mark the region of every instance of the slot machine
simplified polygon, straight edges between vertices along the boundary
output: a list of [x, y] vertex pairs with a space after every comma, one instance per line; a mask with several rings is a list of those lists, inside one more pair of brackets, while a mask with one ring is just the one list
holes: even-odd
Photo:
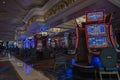
[[26, 48], [30, 49], [30, 40], [27, 38], [23, 40], [23, 42], [24, 50]]
[[35, 42], [34, 45], [37, 50], [41, 50], [47, 47], [47, 36], [42, 36], [41, 34], [37, 34], [34, 36], [34, 40], [33, 41]]
[[43, 35], [37, 34], [34, 36], [35, 40], [35, 47], [37, 50], [41, 50], [43, 47], [42, 40], [42, 36]]
[[101, 66], [102, 66], [99, 56], [101, 51], [103, 48], [112, 47], [112, 45], [110, 41], [111, 41], [109, 36], [110, 30], [109, 32], [110, 25], [105, 22], [105, 10], [95, 10], [91, 11], [86, 11], [86, 23], [85, 21], [84, 25], [82, 25], [83, 30], [85, 30], [86, 39], [86, 43], [88, 51], [88, 61], [91, 66], [96, 66], [94, 65]]

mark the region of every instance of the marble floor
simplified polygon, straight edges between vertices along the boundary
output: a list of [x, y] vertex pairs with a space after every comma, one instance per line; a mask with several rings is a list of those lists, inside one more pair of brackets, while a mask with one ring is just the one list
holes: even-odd
[[[32, 69], [32, 65], [28, 65], [20, 60], [14, 57], [9, 57], [11, 58], [6, 57], [2, 57], [0, 60], [1, 65], [4, 61], [5, 62], [9, 62], [9, 64], [8, 63], [5, 63], [9, 65], [10, 63], [11, 64], [13, 68], [12, 68], [9, 66], [5, 67], [9, 69], [5, 69], [4, 71], [1, 71], [1, 73], [4, 73], [0, 75], [0, 80], [50, 80], [49, 78], [45, 76], [42, 72], [38, 71], [33, 68]], [[14, 71], [15, 74], [11, 76], [16, 76], [20, 79], [14, 79], [16, 78], [9, 79], [8, 75], [9, 77], [11, 75], [11, 73], [7, 73], [6, 75], [8, 77], [4, 77], [1, 79], [2, 75], [4, 75], [5, 76], [4, 72], [10, 70], [11, 69], [15, 70], [11, 72], [13, 73]]]

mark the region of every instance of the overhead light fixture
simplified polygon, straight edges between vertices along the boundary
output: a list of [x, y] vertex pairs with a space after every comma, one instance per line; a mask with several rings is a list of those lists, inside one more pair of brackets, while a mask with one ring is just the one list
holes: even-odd
[[82, 17], [78, 17], [76, 20], [78, 25], [82, 26], [82, 24], [81, 23], [86, 21], [86, 20], [85, 16], [80, 16]]
[[47, 36], [48, 34], [48, 32], [41, 32], [37, 34], [41, 34], [43, 36]]
[[28, 36], [28, 39], [32, 39], [33, 37], [34, 36], [30, 36], [29, 38]]
[[5, 4], [7, 2], [4, 1], [1, 3]]
[[47, 36], [49, 34], [46, 32], [41, 32], [42, 36]]
[[0, 42], [3, 42], [1, 39]]
[[52, 28], [52, 32], [58, 33], [61, 32], [61, 28]]

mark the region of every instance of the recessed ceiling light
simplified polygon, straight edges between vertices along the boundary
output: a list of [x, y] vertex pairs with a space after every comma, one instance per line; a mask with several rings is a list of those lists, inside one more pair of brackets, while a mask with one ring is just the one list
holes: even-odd
[[4, 1], [1, 3], [5, 4], [7, 2]]

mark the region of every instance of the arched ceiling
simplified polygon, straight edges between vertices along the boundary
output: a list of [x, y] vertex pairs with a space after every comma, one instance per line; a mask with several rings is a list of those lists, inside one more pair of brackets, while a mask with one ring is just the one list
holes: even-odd
[[15, 0], [25, 9], [29, 9], [30, 10], [32, 8], [37, 7], [41, 8], [50, 0]]
[[[50, 0], [46, 3], [47, 4], [42, 7], [35, 7], [30, 9], [28, 13], [24, 18], [23, 20], [24, 22], [28, 22], [28, 20], [32, 17], [37, 15], [42, 16], [52, 7], [60, 1], [62, 0]], [[52, 4], [52, 5], [51, 6], [51, 4]]]
[[23, 20], [26, 15], [31, 9], [37, 7], [42, 8], [46, 3], [50, 1], [51, 0], [0, 0], [0, 31], [3, 31], [1, 32], [0, 33], [0, 41], [1, 39], [4, 40], [14, 40], [15, 33], [16, 27], [22, 27], [24, 24]]
[[[60, 28], [64, 29], [63, 28], [67, 30], [67, 28], [69, 28], [72, 26], [68, 26], [67, 24], [67, 26], [62, 24], [63, 23], [72, 19], [74, 18], [72, 17], [78, 17], [83, 15], [86, 9], [87, 10], [94, 10], [101, 9], [105, 9], [107, 14], [112, 12], [116, 12], [117, 14], [112, 15], [114, 16], [113, 19], [116, 20], [117, 20], [119, 14], [119, 10], [120, 11], [118, 6], [117, 6], [111, 2], [107, 0], [103, 1], [104, 0], [76, 0], [76, 2], [75, 2], [69, 6], [64, 8], [57, 13], [48, 18], [45, 22], [44, 20], [45, 23], [43, 24], [50, 24], [52, 28], [53, 27], [57, 27]], [[25, 34], [30, 36], [31, 32], [30, 30], [27, 34], [26, 32]], [[39, 24], [39, 27], [36, 27], [35, 31], [36, 30], [38, 32], [37, 30], [39, 30], [40, 26]], [[28, 17], [33, 17], [31, 16], [36, 15], [34, 11], [34, 14], [30, 14], [33, 15]], [[35, 27], [29, 26], [31, 29], [31, 27], [33, 28]], [[41, 9], [38, 9], [38, 13], [39, 11]], [[51, 30], [49, 31], [48, 29], [48, 32], [51, 32]], [[28, 19], [30, 18], [26, 19], [26, 20], [30, 20]], [[42, 13], [38, 14], [41, 15], [41, 14]], [[36, 12], [37, 14], [37, 9]], [[37, 26], [38, 22], [36, 25]], [[62, 25], [60, 25], [61, 23]]]
[[[44, 14], [46, 12], [52, 7], [56, 4], [61, 1], [68, 1], [66, 0], [0, 0], [0, 40], [14, 40], [15, 35], [17, 27], [22, 27], [24, 25], [28, 26], [24, 23], [27, 21], [33, 16], [40, 15], [40, 16]], [[120, 0], [75, 0], [76, 2], [72, 4], [68, 7], [63, 9], [57, 13], [53, 15], [46, 20], [44, 24], [49, 23], [53, 26], [55, 27], [56, 25], [67, 21], [70, 20], [73, 15], [77, 17], [83, 14], [83, 12], [85, 8], [90, 9], [99, 9], [104, 6], [108, 13], [109, 12], [113, 10], [117, 12], [119, 15], [119, 10], [118, 10], [120, 6]], [[116, 13], [116, 17], [114, 17], [115, 19], [118, 18]], [[112, 4], [108, 4], [108, 2], [110, 3]], [[73, 0], [68, 0], [71, 1]]]

